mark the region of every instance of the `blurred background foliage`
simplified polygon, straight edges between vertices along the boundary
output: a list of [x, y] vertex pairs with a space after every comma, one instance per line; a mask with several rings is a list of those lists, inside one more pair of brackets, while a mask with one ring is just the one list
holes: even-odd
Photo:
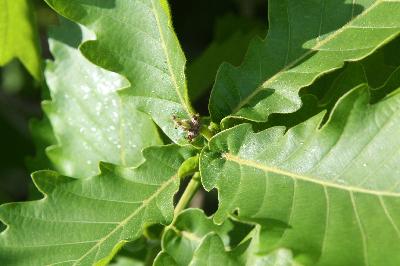
[[[171, 0], [170, 3], [175, 29], [188, 61], [187, 68], [188, 85], [191, 89], [190, 96], [198, 112], [207, 116], [207, 100], [219, 65], [224, 61], [239, 65], [245, 53], [250, 40], [256, 36], [264, 37], [267, 27], [267, 0]], [[46, 84], [40, 77], [34, 78], [26, 68], [27, 64], [15, 58], [0, 67], [0, 199], [0, 203], [15, 201], [22, 201], [36, 197], [30, 177], [31, 170], [40, 168], [32, 158], [37, 152], [43, 152], [43, 147], [35, 147], [33, 139], [41, 136], [38, 132], [31, 132], [30, 127], [42, 117], [40, 105], [41, 100], [48, 98]], [[27, 4], [32, 12], [29, 19], [38, 34], [34, 36], [37, 40], [41, 57], [41, 65], [43, 66], [44, 60], [51, 59], [47, 41], [47, 33], [49, 28], [58, 24], [58, 17], [46, 4], [43, 0], [27, 0]], [[0, 34], [2, 28], [7, 27], [6, 20], [0, 15]], [[4, 6], [16, 0], [1, 0]], [[18, 31], [19, 24], [10, 26], [14, 31]], [[210, 205], [210, 209], [216, 208]]]

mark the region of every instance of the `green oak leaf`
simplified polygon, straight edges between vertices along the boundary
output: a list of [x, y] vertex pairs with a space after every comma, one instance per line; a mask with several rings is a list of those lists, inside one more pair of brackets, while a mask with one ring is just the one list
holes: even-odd
[[80, 46], [82, 53], [93, 63], [122, 75], [128, 79], [130, 86], [119, 93], [121, 98], [126, 104], [126, 108], [130, 105], [129, 109], [135, 108], [150, 115], [157, 125], [175, 142], [186, 143], [184, 130], [176, 129], [173, 116], [183, 120], [191, 117], [194, 113], [188, 99], [184, 69], [186, 60], [172, 27], [167, 1], [163, 0], [126, 1], [122, 0], [100, 2], [96, 0], [45, 0], [49, 5], [62, 15], [91, 29], [96, 34], [96, 40], [87, 41]]
[[15, 57], [20, 60], [32, 76], [38, 80], [41, 80], [41, 59], [39, 45], [38, 46], [39, 39], [36, 27], [35, 18], [31, 1], [27, 0], [0, 0], [0, 66], [7, 64], [12, 59]]
[[367, 83], [371, 89], [372, 97], [374, 101], [378, 100], [384, 96], [392, 90], [397, 89], [397, 85], [388, 87], [388, 84], [395, 84], [398, 73], [400, 67], [399, 63], [388, 62], [386, 58], [394, 53], [391, 46], [396, 45], [397, 48], [400, 43], [400, 38], [397, 38], [378, 50], [371, 55], [358, 62], [348, 62], [345, 67], [323, 76], [311, 85], [303, 89], [301, 92], [315, 94], [319, 99], [319, 105], [323, 106], [330, 110], [341, 96], [356, 86], [362, 83]]
[[[269, 248], [284, 247], [309, 256], [316, 265], [399, 265], [400, 255], [397, 251], [400, 244], [400, 209], [399, 176], [400, 172], [399, 139], [396, 133], [400, 131], [400, 93], [399, 89], [375, 104], [369, 104], [369, 90], [367, 86], [359, 85], [339, 100], [327, 122], [321, 128], [322, 113], [286, 131], [283, 127], [274, 127], [258, 133], [253, 132], [250, 125], [244, 124], [222, 132], [214, 137], [202, 153], [200, 160], [200, 168], [203, 183], [207, 190], [219, 188], [219, 209], [213, 218], [219, 223], [236, 210], [240, 219], [257, 222], [276, 233], [269, 234]], [[282, 226], [269, 226], [270, 221], [282, 221]]]
[[214, 122], [221, 121], [224, 117], [230, 116], [226, 119], [244, 118], [249, 120], [261, 122], [266, 121], [269, 115], [273, 113], [289, 113], [298, 110], [302, 104], [298, 94], [300, 89], [309, 85], [322, 74], [341, 68], [346, 61], [354, 61], [362, 59], [393, 38], [400, 32], [400, 1], [392, 0], [378, 0], [346, 1], [328, 0], [324, 1], [270, 0], [269, 4], [270, 20], [268, 35], [264, 41], [255, 40], [251, 43], [247, 54], [241, 66], [235, 67], [225, 64], [221, 66], [210, 98], [209, 111]]
[[[325, 117], [326, 119], [339, 98], [359, 84], [366, 83], [370, 88], [372, 102], [377, 102], [389, 93], [398, 88], [399, 84], [400, 62], [389, 62], [386, 58], [395, 53], [392, 46], [398, 47], [400, 43], [400, 37], [387, 44], [376, 51], [371, 55], [359, 61], [346, 63], [344, 67], [321, 77], [312, 84], [302, 89], [300, 92], [302, 103], [301, 108], [294, 113], [284, 114], [275, 113], [270, 115], [267, 122], [263, 123], [257, 123], [253, 122], [253, 126], [256, 131], [268, 128], [272, 126], [284, 126], [290, 128], [308, 119], [324, 110], [328, 111]], [[223, 125], [225, 129], [243, 122], [243, 120], [234, 119], [227, 119]]]
[[243, 58], [250, 40], [257, 35], [261, 36], [262, 30], [261, 23], [240, 17], [238, 17], [231, 15], [225, 15], [217, 20], [215, 29], [213, 42], [209, 45], [201, 55], [193, 60], [188, 66], [186, 71], [187, 75], [189, 94], [191, 100], [195, 101], [206, 94], [212, 87], [218, 68], [223, 61], [235, 65], [239, 64]]
[[229, 243], [229, 239], [228, 232], [233, 229], [233, 223], [229, 221], [225, 221], [222, 225], [216, 225], [211, 219], [206, 217], [203, 211], [199, 209], [187, 209], [180, 213], [175, 222], [174, 225], [167, 228], [163, 235], [162, 244], [163, 251], [157, 256], [159, 257], [155, 262], [155, 266], [162, 265], [168, 265], [168, 261], [174, 261], [174, 265], [189, 265], [194, 253], [204, 238], [209, 232], [213, 232], [221, 237], [227, 246]]
[[45, 74], [51, 97], [51, 101], [46, 101], [42, 104], [46, 114], [50, 121], [57, 141], [54, 146], [47, 147], [46, 152], [55, 169], [62, 174], [77, 177], [87, 177], [98, 173], [98, 161], [104, 161], [125, 166], [133, 166], [139, 164], [143, 159], [140, 151], [147, 146], [162, 144], [156, 127], [149, 116], [132, 108], [120, 98], [117, 91], [127, 85], [126, 81], [117, 74], [100, 68], [87, 60], [77, 48], [83, 41], [93, 38], [90, 32], [74, 23], [62, 20], [61, 26], [53, 29], [50, 34], [50, 48], [55, 60], [47, 62]]
[[184, 211], [178, 216], [174, 226], [168, 228], [163, 237], [163, 251], [158, 255], [154, 264], [156, 266], [161, 266], [166, 265], [170, 266], [174, 265], [178, 266], [195, 265], [244, 265], [280, 265], [284, 266], [289, 265], [295, 265], [290, 251], [282, 249], [272, 253], [265, 254], [259, 251], [259, 229], [255, 228], [248, 235], [237, 247], [230, 247], [230, 235], [235, 233], [235, 229], [234, 225], [231, 221], [227, 220], [221, 225], [216, 224], [199, 209], [189, 209]]
[[[100, 163], [101, 173], [97, 176], [84, 179], [77, 179], [60, 175], [52, 171], [40, 171], [33, 174], [33, 178], [36, 185], [46, 197], [37, 201], [5, 204], [0, 209], [0, 218], [9, 227], [0, 234], [0, 260], [3, 265], [93, 265], [105, 265], [125, 242], [136, 239], [142, 232], [144, 226], [154, 223], [168, 224], [173, 219], [173, 196], [179, 188], [178, 168], [185, 159], [193, 155], [192, 149], [170, 145], [159, 147], [149, 147], [142, 152], [147, 161], [135, 168], [126, 168], [105, 163]], [[164, 165], [160, 168], [153, 165]]]

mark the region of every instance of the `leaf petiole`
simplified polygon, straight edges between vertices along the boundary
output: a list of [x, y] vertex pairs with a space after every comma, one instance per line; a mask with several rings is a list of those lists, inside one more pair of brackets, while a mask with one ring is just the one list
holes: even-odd
[[182, 196], [178, 202], [175, 208], [174, 213], [174, 219], [171, 225], [173, 225], [179, 213], [184, 210], [187, 205], [188, 205], [198, 189], [200, 184], [200, 179], [199, 181], [200, 176], [199, 172], [196, 172], [192, 177]]

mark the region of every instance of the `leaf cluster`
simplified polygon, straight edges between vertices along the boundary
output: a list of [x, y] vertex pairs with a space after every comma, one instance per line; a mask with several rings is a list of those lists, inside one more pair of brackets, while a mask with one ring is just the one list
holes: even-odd
[[[44, 77], [51, 96], [41, 104], [46, 116], [32, 125], [38, 151], [37, 157], [30, 161], [33, 182], [43, 195], [41, 200], [5, 204], [0, 207], [0, 218], [7, 227], [0, 235], [0, 260], [2, 265], [265, 265], [400, 265], [400, 227], [400, 66], [399, 60], [400, 6], [399, 0], [325, 1], [290, 1], [268, 0], [268, 28], [229, 16], [220, 21], [215, 33], [215, 40], [197, 60], [188, 64], [173, 27], [173, 20], [167, 0], [121, 0], [107, 1], [85, 0], [45, 0], [60, 16], [60, 25], [49, 31], [49, 46], [54, 59], [46, 62]], [[6, 48], [0, 63], [15, 55], [35, 77], [42, 77], [36, 61], [37, 49], [33, 41], [25, 47]], [[202, 198], [211, 196], [213, 191], [218, 192], [218, 210], [208, 217], [201, 208]], [[199, 115], [195, 108], [209, 93], [208, 116]], [[3, 24], [13, 28], [16, 22], [25, 23], [26, 17]]]

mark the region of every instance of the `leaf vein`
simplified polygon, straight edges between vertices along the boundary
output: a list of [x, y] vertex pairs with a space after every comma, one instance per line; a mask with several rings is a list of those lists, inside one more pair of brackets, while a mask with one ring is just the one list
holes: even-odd
[[367, 249], [367, 242], [365, 233], [363, 227], [361, 223], [361, 220], [358, 213], [354, 196], [353, 192], [349, 191], [350, 195], [351, 201], [355, 216], [362, 240], [363, 248], [363, 252], [364, 262], [366, 266], [368, 266], [369, 265]]
[[395, 224], [394, 220], [391, 215], [385, 204], [383, 199], [382, 196], [379, 196], [379, 201], [382, 207], [387, 218], [396, 232], [397, 235], [400, 239], [400, 231], [396, 224]]
[[111, 231], [105, 236], [101, 239], [90, 249], [86, 252], [78, 259], [76, 261], [74, 264], [75, 265], [83, 259], [95, 249], [99, 246], [116, 232], [120, 229], [125, 227], [124, 226], [143, 209], [148, 206], [151, 201], [155, 199], [158, 195], [172, 183], [176, 180], [177, 176], [172, 176], [171, 178], [161, 185], [159, 189], [151, 196], [146, 200], [143, 201], [141, 206], [136, 209], [133, 213], [128, 216], [122, 221]]
[[335, 188], [348, 191], [352, 191], [367, 194], [382, 195], [394, 197], [399, 197], [400, 193], [397, 193], [381, 191], [373, 190], [365, 188], [351, 186], [347, 186], [332, 182], [322, 181], [324, 180], [319, 180], [314, 177], [298, 174], [282, 169], [276, 167], [266, 166], [261, 164], [254, 161], [243, 159], [228, 153], [223, 154], [226, 160], [234, 162], [241, 165], [245, 165], [251, 167], [257, 168], [261, 170], [270, 172], [290, 177], [294, 179], [297, 179], [321, 185]]
[[[316, 43], [315, 46], [308, 50], [302, 55], [285, 66], [281, 69], [274, 75], [272, 76], [260, 86], [241, 102], [237, 106], [233, 111], [233, 113], [236, 113], [264, 88], [268, 88], [270, 84], [280, 77], [285, 71], [291, 68], [308, 56], [317, 51], [324, 45], [340, 34], [350, 26], [353, 21], [351, 19], [348, 23], [321, 41]], [[378, 0], [365, 10], [360, 16], [364, 16], [367, 14], [384, 0]]]

